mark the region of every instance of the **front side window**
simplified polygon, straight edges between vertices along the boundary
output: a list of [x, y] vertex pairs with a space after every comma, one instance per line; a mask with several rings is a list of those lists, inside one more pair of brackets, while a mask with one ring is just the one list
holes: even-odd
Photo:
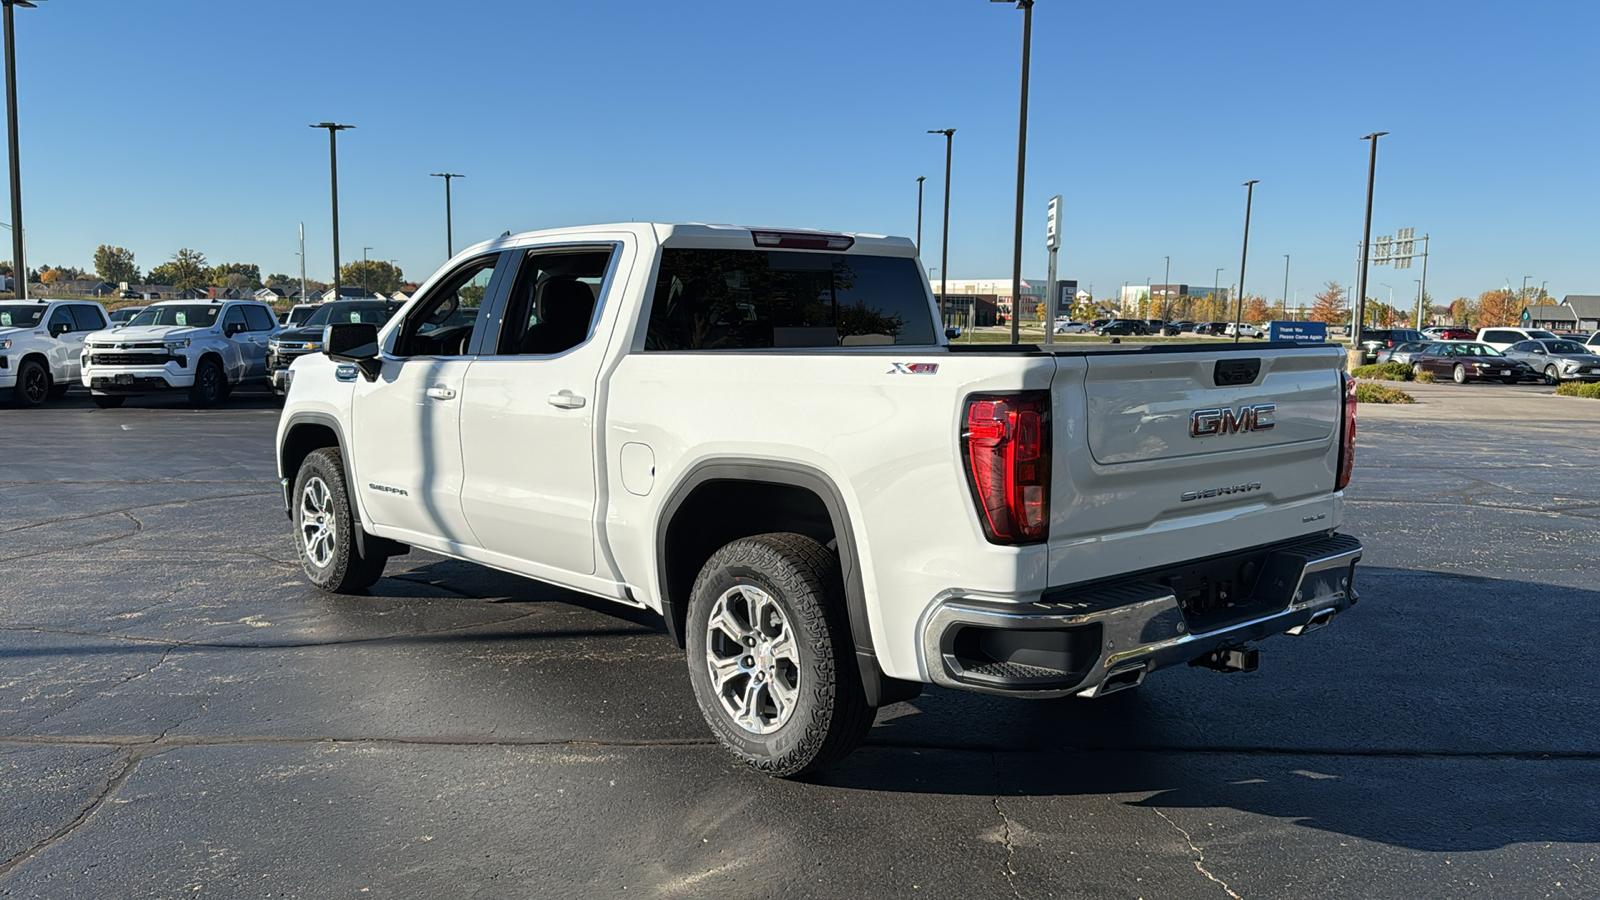
[[398, 356], [459, 356], [466, 355], [484, 298], [498, 259], [498, 254], [491, 254], [470, 261], [451, 273], [428, 293], [407, 316], [396, 340], [394, 353]]
[[505, 317], [496, 353], [503, 355], [554, 355], [576, 347], [588, 341], [611, 253], [607, 250], [579, 250], [559, 252], [542, 252], [531, 250], [519, 268], [515, 283], [507, 300]]
[[72, 332], [75, 328], [69, 307], [62, 306], [56, 309], [51, 313], [48, 324], [49, 331], [53, 334]]
[[645, 350], [731, 350], [757, 348], [809, 348], [885, 345], [935, 345], [934, 321], [922, 279], [914, 259], [774, 250], [665, 249], [662, 254], [645, 343]]
[[224, 332], [228, 334], [238, 333], [247, 330], [243, 311], [238, 305], [229, 308], [224, 316], [223, 323]]

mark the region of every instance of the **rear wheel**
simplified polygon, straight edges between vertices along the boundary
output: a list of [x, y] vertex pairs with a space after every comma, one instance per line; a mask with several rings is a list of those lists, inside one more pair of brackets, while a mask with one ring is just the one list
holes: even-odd
[[189, 391], [189, 398], [192, 405], [202, 408], [214, 407], [222, 402], [226, 396], [226, 378], [220, 362], [213, 357], [206, 357], [201, 360], [196, 370], [195, 379]]
[[91, 398], [96, 406], [103, 409], [108, 409], [121, 407], [124, 403], [127, 397], [115, 395], [95, 395]]
[[1453, 381], [1458, 384], [1465, 384], [1468, 379], [1466, 368], [1463, 364], [1458, 364], [1454, 366], [1452, 374]]
[[294, 487], [294, 534], [303, 570], [315, 587], [334, 593], [352, 593], [369, 587], [381, 577], [387, 560], [384, 556], [363, 557], [355, 544], [355, 528], [359, 527], [352, 513], [340, 453], [337, 448], [322, 448], [311, 452], [301, 464]]
[[700, 571], [691, 595], [685, 630], [691, 683], [701, 711], [721, 744], [738, 759], [773, 776], [788, 777], [826, 767], [851, 752], [866, 736], [876, 712], [868, 705], [855, 660], [838, 559], [815, 540], [798, 534], [775, 532], [734, 541], [717, 551]]
[[18, 370], [16, 383], [13, 392], [13, 401], [17, 406], [35, 408], [43, 405], [48, 398], [51, 389], [49, 372], [42, 363], [35, 359], [28, 359], [23, 361]]
[[1424, 374], [1425, 370], [1423, 366], [1419, 363], [1413, 363], [1411, 368], [1413, 373], [1414, 378], [1419, 378]]
[[1548, 365], [1544, 371], [1545, 380], [1547, 384], [1558, 385], [1561, 381], [1557, 367], [1553, 365]]

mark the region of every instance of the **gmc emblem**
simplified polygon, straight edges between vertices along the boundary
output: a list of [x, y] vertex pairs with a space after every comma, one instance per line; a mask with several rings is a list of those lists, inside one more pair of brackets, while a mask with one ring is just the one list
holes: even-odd
[[1240, 431], [1263, 431], [1272, 429], [1275, 423], [1272, 417], [1277, 406], [1271, 403], [1252, 406], [1243, 406], [1236, 412], [1231, 408], [1197, 410], [1191, 413], [1190, 434], [1194, 437], [1236, 433]]

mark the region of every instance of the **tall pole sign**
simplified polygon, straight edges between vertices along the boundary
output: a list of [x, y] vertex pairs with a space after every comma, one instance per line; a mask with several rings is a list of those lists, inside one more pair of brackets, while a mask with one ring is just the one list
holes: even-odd
[[[1048, 257], [1048, 283], [1047, 298], [1044, 306], [1045, 314], [1042, 318], [1044, 326], [1044, 343], [1053, 344], [1054, 323], [1058, 313], [1059, 301], [1057, 294], [1057, 254], [1060, 244], [1060, 236], [1059, 225], [1062, 196], [1057, 194], [1048, 201], [1046, 230]], [[1014, 308], [1018, 308], [1018, 301], [1014, 298]]]

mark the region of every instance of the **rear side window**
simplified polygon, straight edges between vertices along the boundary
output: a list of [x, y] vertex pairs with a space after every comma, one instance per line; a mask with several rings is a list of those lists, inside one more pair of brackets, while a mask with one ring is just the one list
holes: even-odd
[[645, 350], [722, 350], [890, 345], [935, 345], [933, 312], [914, 259], [777, 250], [665, 249], [662, 258], [650, 314]]
[[1480, 335], [1479, 339], [1488, 342], [1512, 342], [1523, 339], [1522, 335], [1501, 330], [1489, 330]]
[[101, 330], [107, 327], [107, 323], [102, 312], [99, 307], [83, 304], [70, 306], [72, 316], [76, 324], [78, 330], [85, 331]]
[[272, 330], [275, 326], [275, 320], [265, 307], [254, 305], [242, 307], [250, 331], [263, 331]]

